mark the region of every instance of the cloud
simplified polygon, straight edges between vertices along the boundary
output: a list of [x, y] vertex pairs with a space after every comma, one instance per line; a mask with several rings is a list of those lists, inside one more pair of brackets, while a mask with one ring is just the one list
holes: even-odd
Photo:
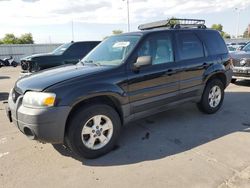
[[[0, 16], [6, 19], [0, 19], [0, 24], [27, 25], [44, 25], [59, 23], [66, 23], [72, 20], [72, 19], [78, 22], [110, 24], [118, 24], [126, 22], [127, 10], [127, 5], [126, 0], [80, 0], [0, 0], [0, 5], [1, 9]], [[225, 0], [149, 0], [130, 0], [130, 18], [131, 22], [138, 23], [147, 22], [145, 21], [164, 19], [173, 16], [178, 16], [183, 17], [186, 15], [194, 15], [202, 12], [207, 13], [222, 12], [228, 10], [232, 10], [236, 7], [246, 8], [250, 6], [250, 0], [227, 0], [225, 3]]]
[[112, 6], [113, 5], [109, 2], [104, 1], [96, 3], [90, 2], [90, 1], [83, 4], [80, 4], [75, 2], [74, 4], [74, 2], [70, 4], [69, 5], [69, 6], [58, 9], [53, 11], [54, 13], [63, 14], [81, 13], [84, 12], [92, 12], [93, 10], [96, 11], [97, 9], [104, 8], [111, 8]]
[[39, 1], [40, 0], [22, 0], [23, 2], [27, 2], [31, 3]]

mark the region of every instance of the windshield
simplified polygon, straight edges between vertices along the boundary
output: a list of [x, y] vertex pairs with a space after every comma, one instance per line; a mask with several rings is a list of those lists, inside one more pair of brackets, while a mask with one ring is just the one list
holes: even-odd
[[228, 46], [228, 50], [231, 51], [237, 51], [235, 50], [237, 49], [232, 46]]
[[250, 51], [250, 43], [247, 44], [247, 45], [243, 47], [243, 50], [246, 51]]
[[61, 55], [70, 47], [72, 43], [66, 43], [62, 45], [55, 49], [52, 53], [52, 54], [57, 55]]
[[140, 37], [141, 36], [135, 36], [130, 35], [126, 36], [123, 35], [119, 36], [112, 36], [105, 40], [101, 43], [92, 51], [89, 54], [83, 58], [81, 62], [86, 63], [92, 63], [98, 65], [109, 65], [116, 66], [120, 65], [127, 56], [133, 49], [138, 41]]

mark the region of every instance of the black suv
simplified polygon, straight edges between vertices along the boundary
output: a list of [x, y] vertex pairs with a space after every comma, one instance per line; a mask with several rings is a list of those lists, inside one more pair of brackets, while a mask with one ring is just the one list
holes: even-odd
[[52, 52], [51, 53], [39, 54], [32, 55], [21, 59], [21, 66], [24, 74], [25, 73], [30, 73], [39, 71], [45, 69], [66, 64], [74, 64], [78, 63], [80, 59], [81, 59], [95, 47], [101, 42], [99, 41], [82, 41], [80, 42], [74, 42], [66, 43], [60, 46]]
[[200, 110], [209, 114], [214, 113], [222, 106], [224, 95], [224, 90], [230, 82], [232, 77], [231, 61], [224, 41], [216, 30], [206, 29], [203, 20], [193, 20], [177, 19], [173, 25], [173, 20], [159, 22], [138, 26], [142, 31], [123, 34], [110, 37], [102, 42], [76, 65], [66, 65], [31, 75], [18, 80], [9, 95], [7, 111], [10, 120], [27, 136], [44, 142], [64, 144], [78, 155], [87, 158], [94, 158], [109, 152], [114, 146], [119, 136], [122, 126], [130, 121], [163, 111], [174, 105], [178, 105], [188, 101], [197, 103]]

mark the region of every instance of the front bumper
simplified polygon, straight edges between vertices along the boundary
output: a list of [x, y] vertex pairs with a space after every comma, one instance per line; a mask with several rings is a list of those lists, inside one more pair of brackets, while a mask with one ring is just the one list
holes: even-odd
[[250, 67], [234, 67], [233, 70], [233, 77], [231, 78], [238, 79], [245, 79], [250, 80]]
[[29, 108], [22, 105], [22, 96], [19, 96], [15, 104], [10, 95], [8, 101], [8, 105], [6, 108], [6, 112], [10, 121], [12, 121], [21, 132], [31, 139], [38, 140], [43, 142], [56, 143], [63, 143], [64, 139], [64, 135], [66, 122], [68, 115], [70, 111], [70, 107], [66, 106], [55, 107], [43, 108]]

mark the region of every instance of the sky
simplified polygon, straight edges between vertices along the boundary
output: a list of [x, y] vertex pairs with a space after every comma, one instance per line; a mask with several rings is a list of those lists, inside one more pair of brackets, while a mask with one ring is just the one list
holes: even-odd
[[[0, 38], [3, 38], [6, 33], [13, 33], [18, 36], [24, 33], [32, 33], [36, 43], [64, 43], [72, 40], [76, 41], [87, 40], [101, 40], [106, 36], [110, 35], [112, 31], [118, 29], [127, 32], [127, 0], [0, 0]], [[129, 0], [130, 23], [131, 31], [136, 31], [139, 24], [141, 24], [153, 21], [162, 20], [172, 17], [183, 18], [192, 18], [205, 19], [208, 28], [214, 23], [223, 25], [223, 30], [231, 35], [236, 35], [239, 21], [239, 34], [242, 34], [250, 22], [250, 0]]]

